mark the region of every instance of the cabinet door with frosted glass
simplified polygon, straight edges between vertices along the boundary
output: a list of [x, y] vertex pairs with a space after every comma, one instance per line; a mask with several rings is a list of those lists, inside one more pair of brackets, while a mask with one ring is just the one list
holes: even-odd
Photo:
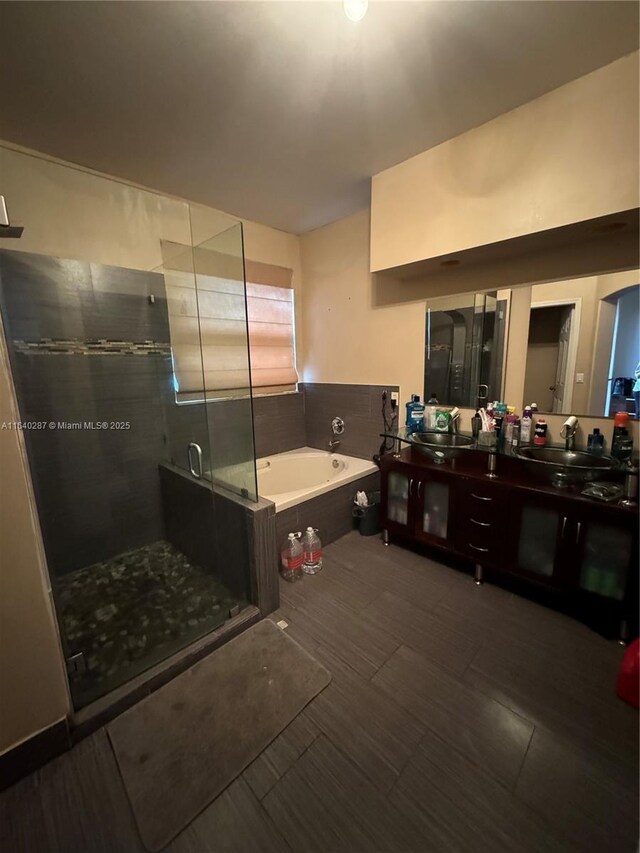
[[444, 544], [450, 537], [453, 529], [454, 501], [453, 483], [450, 478], [445, 478], [432, 474], [428, 474], [417, 479], [415, 487], [415, 532], [418, 537], [433, 544]]
[[413, 484], [409, 469], [403, 466], [399, 466], [383, 473], [383, 501], [384, 527], [388, 530], [407, 534], [411, 532], [413, 513], [411, 503]]
[[592, 594], [611, 601], [622, 602], [626, 596], [630, 570], [636, 564], [636, 520], [626, 513], [618, 518], [592, 511], [588, 513], [581, 511], [575, 526], [575, 542], [577, 553], [578, 587], [580, 591]]
[[567, 544], [571, 529], [571, 523], [566, 506], [566, 502], [554, 500], [552, 496], [541, 497], [514, 490], [509, 516], [508, 539], [508, 553], [505, 562], [505, 569], [510, 572], [523, 575], [543, 585], [560, 589], [566, 588]]

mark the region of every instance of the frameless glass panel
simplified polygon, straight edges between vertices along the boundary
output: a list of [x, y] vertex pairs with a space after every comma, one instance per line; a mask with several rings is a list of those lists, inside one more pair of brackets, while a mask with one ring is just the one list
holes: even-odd
[[585, 535], [583, 556], [581, 567], [580, 585], [582, 589], [619, 601], [624, 598], [627, 575], [631, 559], [632, 541], [632, 534], [618, 527], [597, 523], [589, 523]]
[[388, 480], [387, 516], [389, 520], [406, 526], [408, 522], [409, 480], [407, 476], [394, 472], [390, 472]]
[[242, 224], [238, 223], [195, 247], [194, 255], [204, 387], [211, 453], [210, 475], [214, 483], [253, 501], [258, 498], [254, 445], [252, 399], [243, 239]]
[[518, 553], [518, 564], [521, 569], [537, 574], [549, 577], [553, 575], [559, 518], [556, 511], [530, 506], [525, 506], [522, 512]]
[[422, 525], [424, 533], [443, 539], [447, 538], [449, 495], [449, 488], [446, 484], [432, 481], [428, 481], [423, 484], [423, 520]]

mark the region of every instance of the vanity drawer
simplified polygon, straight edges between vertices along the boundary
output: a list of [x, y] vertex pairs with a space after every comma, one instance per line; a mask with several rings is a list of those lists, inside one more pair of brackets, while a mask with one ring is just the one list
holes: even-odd
[[484, 487], [484, 484], [477, 485], [473, 483], [468, 485], [462, 495], [461, 505], [463, 510], [463, 516], [467, 519], [473, 519], [477, 522], [476, 526], [480, 528], [486, 525], [498, 525], [504, 505], [503, 494], [501, 490]]
[[494, 565], [498, 565], [502, 548], [502, 539], [498, 523], [484, 518], [480, 518], [476, 515], [466, 517], [461, 527], [459, 542], [459, 546], [463, 552], [473, 559], [479, 562], [487, 562]]

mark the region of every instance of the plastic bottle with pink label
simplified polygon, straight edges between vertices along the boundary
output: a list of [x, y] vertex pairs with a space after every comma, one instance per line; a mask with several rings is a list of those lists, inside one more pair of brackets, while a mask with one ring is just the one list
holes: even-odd
[[281, 551], [281, 560], [280, 573], [284, 580], [291, 582], [301, 579], [303, 575], [303, 562], [304, 558], [303, 547], [300, 541], [300, 532], [296, 533], [289, 533], [286, 541]]

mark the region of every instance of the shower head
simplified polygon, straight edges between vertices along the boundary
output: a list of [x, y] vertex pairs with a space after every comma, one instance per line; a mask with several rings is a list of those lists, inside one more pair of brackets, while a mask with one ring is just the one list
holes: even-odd
[[11, 225], [9, 219], [8, 212], [4, 196], [0, 196], [0, 238], [21, 238], [24, 229], [23, 226], [15, 225]]

